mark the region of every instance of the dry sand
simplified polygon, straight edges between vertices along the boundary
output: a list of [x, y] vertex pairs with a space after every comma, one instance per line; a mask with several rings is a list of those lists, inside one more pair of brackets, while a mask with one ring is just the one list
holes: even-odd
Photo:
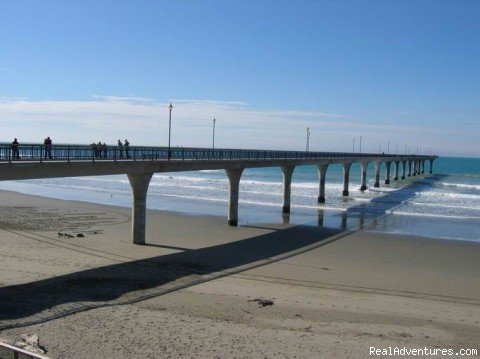
[[[228, 228], [223, 217], [187, 216], [156, 211], [148, 211], [147, 246], [133, 246], [130, 236], [130, 213], [129, 209], [78, 202], [57, 200], [0, 191], [0, 338], [16, 339], [23, 333], [37, 333], [51, 358], [295, 358], [368, 357], [369, 347], [450, 348], [479, 348], [480, 328], [480, 243], [426, 239], [418, 237], [376, 234], [360, 231], [344, 236], [337, 231], [304, 226], [262, 224], [255, 227]], [[275, 305], [262, 307], [253, 299], [271, 299]], [[83, 238], [58, 236], [58, 232], [75, 236], [81, 232]]]

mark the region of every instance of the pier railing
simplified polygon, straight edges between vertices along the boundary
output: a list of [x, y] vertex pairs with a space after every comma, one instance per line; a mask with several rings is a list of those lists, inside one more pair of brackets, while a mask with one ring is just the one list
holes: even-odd
[[405, 157], [430, 158], [433, 156], [426, 156], [406, 154], [388, 154], [328, 152], [287, 151], [269, 150], [233, 149], [219, 149], [172, 147], [118, 146], [108, 145], [104, 146], [98, 145], [54, 145], [24, 144], [19, 145], [9, 144], [0, 144], [0, 162], [33, 161], [37, 162], [50, 161], [128, 161], [167, 161], [172, 160], [176, 161], [207, 160], [265, 160], [288, 159], [317, 159], [360, 157]]

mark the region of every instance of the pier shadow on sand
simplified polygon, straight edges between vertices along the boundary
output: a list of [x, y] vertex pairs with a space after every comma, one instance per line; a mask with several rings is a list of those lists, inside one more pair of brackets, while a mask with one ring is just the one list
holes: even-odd
[[430, 176], [428, 181], [420, 180], [396, 191], [389, 192], [383, 196], [351, 208], [341, 214], [342, 220], [340, 226], [335, 228], [321, 225], [324, 213], [320, 210], [318, 223], [310, 223], [277, 230], [266, 234], [234, 242], [150, 258], [105, 266], [23, 284], [0, 287], [0, 330], [42, 322], [74, 313], [104, 306], [132, 303], [183, 288], [246, 269], [271, 262], [280, 256], [288, 256], [290, 252], [321, 245], [333, 236], [348, 233], [347, 221], [356, 222], [356, 228], [362, 227], [369, 220], [373, 220], [384, 215], [386, 211], [413, 197], [419, 192], [432, 187], [432, 181], [440, 179], [440, 175]]

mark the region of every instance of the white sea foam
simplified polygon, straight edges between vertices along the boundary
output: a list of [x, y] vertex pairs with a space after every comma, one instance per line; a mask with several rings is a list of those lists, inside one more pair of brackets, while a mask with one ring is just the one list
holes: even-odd
[[417, 217], [438, 218], [453, 219], [474, 220], [480, 220], [480, 216], [470, 216], [460, 215], [438, 214], [434, 213], [416, 212], [411, 212], [395, 210], [387, 210], [386, 212], [387, 214], [398, 215]]
[[406, 204], [415, 206], [436, 207], [448, 209], [450, 208], [453, 209], [477, 210], [480, 210], [480, 206], [477, 204], [473, 206], [458, 205], [454, 205], [437, 203], [418, 202], [410, 201], [404, 201], [403, 204]]
[[463, 183], [456, 183], [440, 182], [439, 184], [444, 186], [447, 187], [452, 187], [468, 189], [480, 190], [480, 185], [467, 184]]

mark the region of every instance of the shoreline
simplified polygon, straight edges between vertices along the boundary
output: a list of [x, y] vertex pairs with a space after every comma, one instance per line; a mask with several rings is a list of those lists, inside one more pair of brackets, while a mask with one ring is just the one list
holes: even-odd
[[[68, 201], [1, 191], [0, 206], [10, 208], [11, 216], [1, 223], [0, 314], [0, 338], [13, 339], [24, 333], [37, 333], [51, 358], [134, 357], [144, 352], [153, 357], [176, 357], [180, 355], [203, 357], [292, 357], [368, 356], [368, 346], [384, 347], [390, 345], [456, 347], [477, 347], [480, 334], [480, 288], [478, 282], [480, 243], [365, 232], [340, 233], [336, 230], [305, 225], [261, 223], [233, 228], [227, 225], [224, 217], [188, 215], [155, 210], [147, 210], [147, 246], [134, 246], [130, 237], [130, 209], [86, 202]], [[273, 307], [261, 307], [254, 300], [260, 298], [273, 300]], [[83, 233], [83, 238], [58, 237], [59, 228], [72, 235]], [[338, 234], [343, 237], [334, 241], [327, 239]]]

